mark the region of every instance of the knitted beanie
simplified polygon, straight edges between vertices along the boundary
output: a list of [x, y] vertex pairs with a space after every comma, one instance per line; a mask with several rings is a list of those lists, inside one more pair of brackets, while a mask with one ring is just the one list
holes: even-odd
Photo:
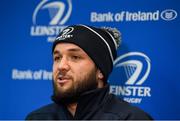
[[101, 28], [91, 27], [93, 26], [79, 25], [71, 25], [73, 26], [69, 26], [62, 31], [56, 38], [53, 44], [52, 51], [54, 51], [55, 46], [59, 43], [65, 42], [68, 43], [72, 43], [78, 46], [86, 52], [88, 56], [92, 59], [95, 64], [101, 71], [105, 79], [104, 80], [106, 83], [108, 78], [108, 77], [112, 70], [113, 66], [113, 61], [116, 59], [117, 55], [117, 50], [118, 44], [115, 39], [112, 33]]

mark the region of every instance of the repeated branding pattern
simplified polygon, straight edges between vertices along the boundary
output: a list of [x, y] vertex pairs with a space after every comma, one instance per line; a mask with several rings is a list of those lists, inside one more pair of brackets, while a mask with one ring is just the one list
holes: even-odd
[[163, 20], [170, 21], [176, 19], [177, 15], [177, 12], [175, 10], [171, 9], [168, 9], [161, 12], [161, 17]]
[[26, 69], [28, 70], [22, 70], [15, 68], [12, 69], [12, 74], [11, 76], [13, 80], [52, 80], [52, 72], [47, 70], [42, 69], [36, 70]]
[[[150, 97], [151, 95], [151, 88], [147, 86], [143, 86], [144, 83], [147, 79], [150, 73], [151, 67], [151, 62], [149, 57], [143, 53], [139, 52], [129, 52], [117, 58], [114, 63], [114, 68], [119, 68], [123, 71], [119, 72], [122, 73], [124, 72], [125, 77], [120, 81], [124, 81], [124, 84], [122, 85], [114, 85], [112, 84], [110, 88], [110, 92], [115, 94], [119, 96], [123, 96], [125, 100], [131, 103], [139, 103], [142, 101], [142, 97]], [[118, 81], [118, 80], [119, 79], [115, 80]], [[123, 77], [118, 77], [121, 78]]]
[[[66, 27], [65, 23], [69, 20], [72, 10], [72, 5], [71, 0], [63, 1], [64, 0], [58, 1], [42, 0], [37, 6], [34, 11], [32, 18], [33, 24], [31, 27], [30, 35], [32, 36], [36, 36], [47, 37], [47, 40], [48, 42], [52, 42], [56, 39], [55, 38], [59, 33], [61, 31]], [[44, 17], [41, 17], [42, 16]]]
[[167, 9], [162, 11], [158, 10], [146, 12], [142, 11], [121, 11], [116, 13], [110, 12], [111, 11], [105, 13], [91, 12], [90, 15], [90, 21], [93, 22], [125, 22], [123, 21], [128, 22], [132, 22], [130, 21], [134, 22], [147, 21], [158, 21], [162, 20], [169, 21], [173, 20], [177, 18], [177, 14], [176, 10], [171, 9]]

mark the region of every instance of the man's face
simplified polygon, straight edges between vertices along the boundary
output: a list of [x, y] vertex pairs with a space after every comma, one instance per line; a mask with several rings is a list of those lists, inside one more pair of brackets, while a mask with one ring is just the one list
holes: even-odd
[[98, 84], [97, 79], [97, 75], [99, 71], [96, 67], [94, 63], [86, 53], [79, 47], [74, 44], [68, 43], [60, 43], [56, 45], [56, 46], [53, 53], [53, 78], [54, 92], [55, 96], [62, 98], [60, 99], [70, 98], [78, 95], [88, 90], [94, 89], [97, 88]]

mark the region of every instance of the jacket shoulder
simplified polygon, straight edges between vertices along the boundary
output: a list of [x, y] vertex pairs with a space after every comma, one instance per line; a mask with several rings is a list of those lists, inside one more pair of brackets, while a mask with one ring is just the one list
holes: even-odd
[[131, 105], [127, 102], [123, 100], [112, 94], [110, 94], [110, 100], [109, 100], [107, 105], [106, 106], [105, 112], [111, 113], [117, 115], [118, 115], [121, 120], [152, 120], [152, 117], [148, 114], [139, 108]]

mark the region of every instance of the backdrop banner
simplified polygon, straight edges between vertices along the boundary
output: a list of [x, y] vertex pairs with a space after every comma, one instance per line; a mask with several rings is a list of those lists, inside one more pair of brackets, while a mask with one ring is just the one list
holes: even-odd
[[122, 34], [122, 43], [118, 51], [118, 57], [114, 63], [114, 68], [108, 80], [110, 84], [110, 92], [147, 112], [155, 119], [180, 119], [180, 80], [178, 75], [180, 74], [180, 28], [180, 0], [153, 0], [147, 1], [137, 0], [135, 1], [129, 0], [81, 0], [16, 0], [10, 1], [6, 0], [2, 0], [0, 6], [0, 11], [1, 17], [0, 22], [1, 26], [0, 31], [1, 35], [0, 46], [0, 53], [1, 57], [0, 62], [0, 120], [9, 119], [24, 119], [28, 113], [44, 105], [51, 103], [52, 87], [52, 56], [51, 49], [54, 39], [60, 31], [69, 25], [76, 24], [83, 24], [101, 27], [109, 26], [118, 28]]

